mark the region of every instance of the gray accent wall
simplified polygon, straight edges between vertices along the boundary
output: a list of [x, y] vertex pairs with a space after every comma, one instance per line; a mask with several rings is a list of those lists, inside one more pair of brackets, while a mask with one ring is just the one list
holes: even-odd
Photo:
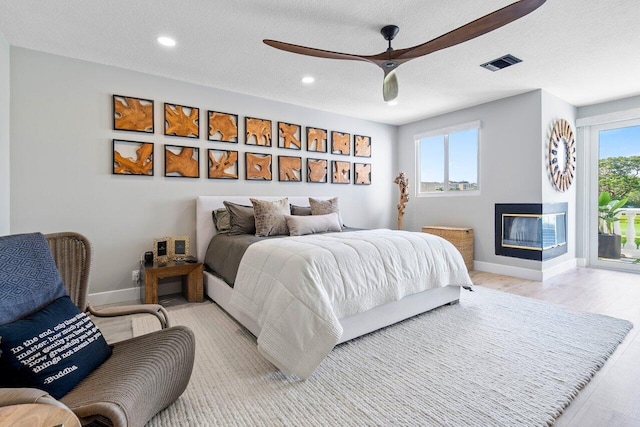
[[0, 236], [10, 234], [10, 47], [3, 34], [0, 32]]
[[[575, 185], [568, 193], [557, 193], [551, 186], [547, 169], [548, 142], [549, 130], [556, 118], [564, 118], [574, 124], [575, 118], [575, 108], [541, 89], [404, 125], [399, 128], [398, 151], [398, 169], [406, 172], [410, 180], [411, 199], [407, 206], [404, 222], [406, 230], [419, 231], [423, 225], [433, 225], [474, 228], [475, 261], [540, 271], [545, 268], [575, 257]], [[480, 193], [476, 195], [467, 195], [416, 197], [416, 186], [418, 181], [414, 137], [418, 134], [466, 123], [481, 120], [480, 139]], [[555, 259], [543, 262], [533, 261], [495, 255], [494, 240], [494, 204], [499, 203], [545, 203], [569, 201], [570, 219], [569, 252]]]
[[[343, 220], [350, 226], [371, 228], [390, 227], [395, 221], [394, 166], [396, 162], [396, 127], [193, 84], [103, 65], [12, 47], [11, 52], [11, 233], [36, 231], [49, 232], [72, 230], [86, 235], [93, 242], [94, 254], [91, 293], [132, 288], [131, 274], [143, 252], [151, 249], [153, 239], [158, 237], [188, 235], [195, 240], [195, 198], [200, 195], [286, 195], [339, 196]], [[240, 115], [240, 131], [244, 132], [244, 117], [249, 116], [273, 120], [273, 140], [277, 142], [276, 123], [280, 121], [370, 136], [372, 140], [372, 157], [368, 159], [280, 149], [275, 146], [269, 149], [245, 145], [241, 136], [239, 144], [209, 142], [204, 135], [208, 128], [204, 124], [207, 109]], [[277, 182], [277, 155], [293, 155], [359, 162], [372, 164], [372, 186]], [[112, 130], [112, 93], [155, 100], [155, 131], [153, 135]], [[150, 178], [112, 175], [112, 138], [155, 143], [155, 175]], [[200, 139], [163, 136], [163, 102], [200, 107]], [[200, 179], [164, 177], [163, 144], [200, 147]], [[206, 148], [222, 148], [240, 151], [240, 179], [235, 182], [206, 179]], [[246, 151], [271, 153], [274, 157], [274, 180], [270, 182], [249, 182], [244, 180], [244, 155]], [[6, 150], [6, 144], [0, 144], [0, 149]]]
[[571, 187], [565, 192], [559, 192], [553, 187], [548, 166], [549, 142], [551, 131], [556, 120], [563, 119], [567, 120], [572, 126], [576, 140], [577, 156], [581, 155], [575, 123], [578, 109], [546, 91], [541, 90], [542, 110], [541, 126], [542, 130], [542, 152], [540, 157], [542, 160], [541, 183], [542, 199], [543, 203], [553, 203], [566, 202], [568, 205], [567, 254], [542, 262], [542, 270], [561, 263], [567, 260], [577, 258], [576, 245], [578, 221], [577, 206], [577, 195], [580, 176], [575, 176]]
[[[539, 269], [539, 262], [498, 256], [494, 255], [494, 203], [541, 203], [540, 174], [542, 163], [540, 152], [540, 133], [541, 101], [540, 90], [527, 93], [484, 104], [401, 126], [399, 130], [398, 153], [399, 169], [405, 171], [410, 179], [411, 199], [407, 206], [404, 222], [406, 230], [419, 231], [423, 225], [470, 227], [474, 228], [474, 248], [476, 261], [510, 265], [523, 268]], [[414, 136], [421, 133], [469, 122], [481, 120], [480, 139], [480, 195], [416, 197], [417, 174], [416, 169]]]

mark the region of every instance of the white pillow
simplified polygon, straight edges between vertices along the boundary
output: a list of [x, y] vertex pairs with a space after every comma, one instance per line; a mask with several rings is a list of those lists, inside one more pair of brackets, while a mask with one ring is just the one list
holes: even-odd
[[341, 229], [338, 213], [331, 213], [329, 214], [321, 215], [297, 216], [285, 215], [285, 219], [291, 236], [296, 236], [333, 231], [339, 232]]

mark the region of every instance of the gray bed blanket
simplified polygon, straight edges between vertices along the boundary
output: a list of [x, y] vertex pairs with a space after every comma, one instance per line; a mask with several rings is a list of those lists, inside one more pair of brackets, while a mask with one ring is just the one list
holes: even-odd
[[[245, 252], [250, 245], [258, 241], [268, 239], [289, 237], [284, 235], [261, 237], [247, 234], [237, 235], [229, 235], [225, 233], [218, 233], [211, 240], [206, 253], [204, 262], [207, 269], [221, 278], [233, 288], [240, 262]], [[344, 227], [342, 232], [347, 232], [359, 230], [358, 228]]]

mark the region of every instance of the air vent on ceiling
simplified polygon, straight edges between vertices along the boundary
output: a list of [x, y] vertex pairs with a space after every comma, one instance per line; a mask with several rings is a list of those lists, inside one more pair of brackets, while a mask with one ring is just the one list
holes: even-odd
[[491, 71], [496, 71], [510, 66], [518, 63], [523, 61], [521, 59], [517, 58], [510, 54], [504, 56], [483, 64], [481, 64], [481, 67], [485, 68]]

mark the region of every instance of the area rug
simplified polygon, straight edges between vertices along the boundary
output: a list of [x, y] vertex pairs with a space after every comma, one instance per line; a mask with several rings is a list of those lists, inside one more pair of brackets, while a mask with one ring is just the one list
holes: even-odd
[[[150, 421], [149, 426], [178, 426], [338, 425], [513, 426], [550, 425], [604, 363], [632, 327], [630, 322], [601, 315], [578, 313], [552, 304], [477, 287], [475, 292], [463, 292], [460, 304], [442, 307], [336, 347], [307, 381], [286, 377], [258, 354], [255, 338], [213, 303], [170, 311], [173, 322], [191, 327], [196, 335], [196, 360], [190, 384], [181, 398]], [[134, 335], [157, 329], [157, 321], [149, 316], [133, 320]]]

